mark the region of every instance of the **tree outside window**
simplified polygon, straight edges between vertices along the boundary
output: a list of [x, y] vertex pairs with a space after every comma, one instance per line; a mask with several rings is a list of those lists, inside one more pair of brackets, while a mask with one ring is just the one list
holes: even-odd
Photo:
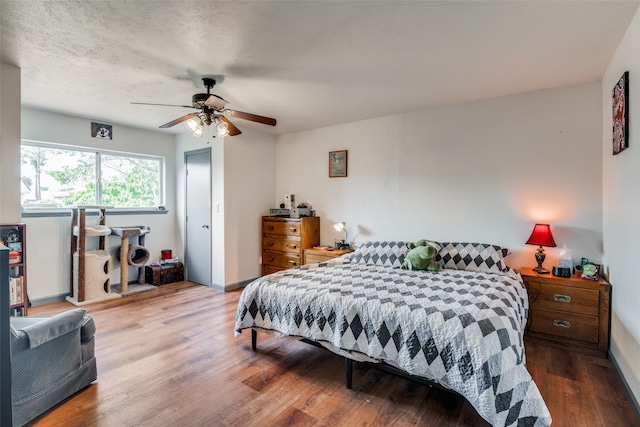
[[21, 196], [23, 209], [38, 208], [64, 208], [80, 205], [107, 205], [119, 208], [135, 208], [156, 207], [162, 204], [162, 175], [164, 160], [160, 157], [108, 152], [57, 146], [52, 144], [22, 142]]

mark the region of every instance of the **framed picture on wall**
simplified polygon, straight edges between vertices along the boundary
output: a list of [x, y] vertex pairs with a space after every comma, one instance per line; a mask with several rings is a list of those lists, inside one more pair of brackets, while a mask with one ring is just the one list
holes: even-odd
[[339, 151], [333, 151], [329, 152], [329, 177], [347, 177], [347, 166], [348, 150], [341, 150]]
[[113, 136], [112, 125], [104, 124], [103, 123], [91, 122], [91, 136], [95, 138], [106, 139], [112, 140]]
[[612, 102], [613, 124], [613, 155], [618, 154], [627, 148], [629, 143], [628, 140], [629, 124], [628, 119], [629, 77], [628, 79], [629, 72], [627, 71], [621, 77], [613, 89]]

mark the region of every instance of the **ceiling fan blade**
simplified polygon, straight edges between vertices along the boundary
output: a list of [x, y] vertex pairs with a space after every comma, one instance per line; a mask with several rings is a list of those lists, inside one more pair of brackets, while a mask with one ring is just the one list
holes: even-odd
[[272, 126], [276, 126], [276, 119], [244, 112], [239, 111], [235, 110], [225, 110], [225, 114], [230, 114], [232, 117], [247, 120], [256, 122]]
[[192, 117], [196, 116], [199, 114], [197, 113], [191, 113], [173, 120], [158, 127], [161, 128], [168, 128], [185, 121]]
[[212, 94], [209, 97], [204, 103], [206, 105], [213, 108], [215, 110], [222, 110], [228, 103], [227, 101], [220, 97]]
[[149, 103], [135, 102], [131, 102], [131, 104], [142, 105], [162, 106], [185, 107], [183, 108], [196, 108], [190, 105], [184, 105], [164, 104]]
[[220, 116], [220, 117], [228, 126], [229, 136], [233, 136], [238, 135], [242, 133], [234, 124], [225, 117], [224, 116]]

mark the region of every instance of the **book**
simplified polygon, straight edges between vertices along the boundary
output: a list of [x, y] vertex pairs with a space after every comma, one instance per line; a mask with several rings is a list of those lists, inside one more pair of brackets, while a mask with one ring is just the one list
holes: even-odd
[[22, 277], [10, 277], [10, 305], [20, 304], [23, 302], [22, 281]]

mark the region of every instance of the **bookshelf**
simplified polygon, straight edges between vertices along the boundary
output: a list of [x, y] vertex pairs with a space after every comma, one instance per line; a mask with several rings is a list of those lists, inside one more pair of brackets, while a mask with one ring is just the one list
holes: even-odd
[[27, 288], [27, 271], [26, 267], [27, 263], [26, 238], [26, 224], [20, 223], [14, 224], [0, 224], [0, 243], [9, 248], [9, 264], [10, 314], [13, 316], [27, 316], [29, 302]]

